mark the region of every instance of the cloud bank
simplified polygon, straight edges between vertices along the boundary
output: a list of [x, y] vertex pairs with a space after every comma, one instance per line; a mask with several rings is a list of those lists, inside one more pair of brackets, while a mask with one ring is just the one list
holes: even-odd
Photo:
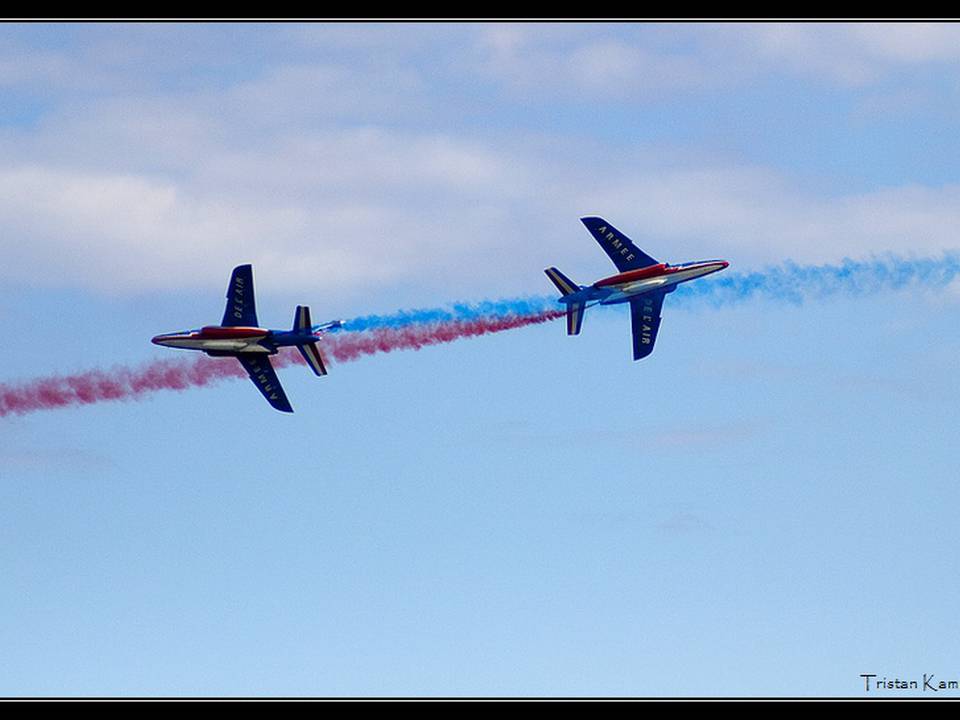
[[741, 26], [511, 26], [382, 26], [237, 28], [95, 26], [35, 37], [19, 26], [0, 36], [0, 85], [20, 101], [0, 125], [0, 245], [2, 282], [123, 293], [182, 288], [219, 288], [226, 268], [247, 260], [295, 292], [318, 287], [348, 297], [379, 291], [468, 296], [506, 294], [538, 282], [543, 265], [581, 266], [588, 275], [601, 267], [592, 242], [576, 221], [584, 213], [605, 215], [656, 256], [675, 261], [720, 255], [747, 267], [792, 258], [799, 262], [826, 262], [884, 252], [933, 254], [956, 248], [960, 184], [905, 176], [897, 183], [851, 190], [811, 181], [776, 163], [683, 147], [683, 138], [634, 137], [606, 131], [604, 108], [642, 115], [653, 107], [682, 98], [734, 104], [772, 81], [795, 83], [800, 90], [884, 88], [905, 71], [950, 68], [960, 61], [957, 29], [935, 25], [759, 25]]

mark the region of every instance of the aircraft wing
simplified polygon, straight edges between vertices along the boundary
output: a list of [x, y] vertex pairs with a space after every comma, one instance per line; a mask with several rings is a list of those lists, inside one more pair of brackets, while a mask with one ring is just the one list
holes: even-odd
[[226, 295], [227, 301], [221, 326], [234, 326], [258, 327], [258, 323], [255, 303], [252, 266], [248, 264], [238, 266], [233, 270]]
[[656, 260], [642, 251], [625, 235], [600, 217], [589, 216], [581, 218], [581, 221], [592, 235], [620, 272], [643, 268], [658, 264]]
[[268, 356], [259, 354], [253, 355], [238, 354], [237, 358], [249, 375], [251, 379], [270, 404], [276, 409], [282, 412], [292, 413], [293, 409], [287, 398]]
[[661, 321], [661, 314], [665, 291], [647, 293], [630, 300], [633, 347], [633, 360], [639, 360], [652, 353]]

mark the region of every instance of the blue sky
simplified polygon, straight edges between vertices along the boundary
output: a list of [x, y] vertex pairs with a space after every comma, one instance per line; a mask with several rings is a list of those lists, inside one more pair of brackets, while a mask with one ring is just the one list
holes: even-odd
[[[953, 284], [792, 302], [760, 297], [722, 307], [669, 297], [655, 354], [631, 363], [625, 313], [592, 310], [578, 339], [553, 324], [333, 366], [321, 381], [297, 367], [279, 371], [297, 414], [276, 414], [242, 381], [122, 403], [2, 418], [0, 441], [0, 694], [860, 695], [863, 672], [914, 680], [926, 673], [957, 679], [956, 442], [960, 294]], [[613, 271], [576, 218], [600, 213], [663, 261], [727, 258], [731, 273], [872, 257], [936, 258], [958, 249], [960, 37], [951, 25], [535, 25], [7, 25], [0, 26], [0, 319], [17, 348], [6, 357], [0, 383], [146, 361], [176, 354], [148, 343], [159, 332], [217, 321], [230, 267], [254, 262], [261, 323], [286, 328], [296, 303], [308, 302], [318, 320], [552, 291], [541, 270], [552, 264], [584, 284]]]

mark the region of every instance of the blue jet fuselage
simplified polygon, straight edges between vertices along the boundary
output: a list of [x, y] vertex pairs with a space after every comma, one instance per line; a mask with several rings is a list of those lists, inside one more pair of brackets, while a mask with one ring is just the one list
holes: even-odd
[[259, 353], [275, 355], [280, 347], [298, 347], [317, 342], [322, 331], [339, 327], [341, 322], [335, 321], [325, 325], [310, 327], [309, 332], [285, 330], [274, 330], [254, 327], [208, 326], [198, 329], [158, 335], [152, 338], [152, 342], [158, 345], [177, 348], [199, 350], [211, 355], [231, 355], [239, 353]]
[[588, 286], [581, 286], [579, 290], [559, 298], [559, 302], [566, 304], [577, 303], [598, 303], [602, 305], [608, 305], [628, 302], [640, 295], [654, 291], [671, 292], [679, 284], [703, 277], [727, 268], [730, 263], [720, 260], [712, 260], [673, 265], [663, 263], [639, 269], [624, 272], [604, 278]]
[[679, 284], [703, 277], [727, 268], [730, 263], [722, 260], [714, 260], [672, 265], [658, 261], [638, 248], [628, 237], [598, 216], [584, 216], [581, 221], [620, 272], [587, 286], [578, 285], [553, 266], [544, 271], [562, 296], [557, 300], [566, 306], [567, 331], [570, 336], [580, 334], [585, 312], [590, 306], [630, 303], [634, 361], [641, 359], [652, 353], [661, 321], [661, 311], [665, 296], [674, 291]]
[[343, 321], [334, 321], [315, 326], [311, 324], [311, 315], [308, 306], [296, 306], [292, 330], [273, 330], [259, 327], [254, 294], [252, 266], [248, 264], [234, 267], [228, 287], [226, 308], [220, 325], [211, 325], [198, 329], [157, 335], [151, 339], [154, 344], [173, 348], [198, 350], [215, 357], [236, 357], [265, 399], [277, 410], [289, 413], [294, 411], [268, 358], [282, 347], [296, 347], [309, 368], [318, 376], [326, 375], [327, 371], [322, 357], [316, 345], [325, 331], [331, 331], [343, 326]]

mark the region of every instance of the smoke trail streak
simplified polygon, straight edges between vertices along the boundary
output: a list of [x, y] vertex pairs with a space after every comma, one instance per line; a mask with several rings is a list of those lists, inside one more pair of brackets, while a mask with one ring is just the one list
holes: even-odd
[[454, 322], [467, 322], [489, 317], [522, 316], [536, 315], [557, 310], [558, 305], [554, 297], [540, 296], [481, 301], [477, 303], [453, 303], [446, 307], [405, 310], [386, 315], [368, 315], [346, 320], [343, 330], [350, 332], [358, 332], [388, 328], [397, 328], [423, 324]]
[[[201, 356], [189, 359], [156, 361], [135, 369], [119, 367], [106, 371], [94, 370], [73, 375], [42, 378], [19, 384], [0, 384], [0, 417], [66, 407], [112, 401], [139, 399], [159, 390], [182, 390], [210, 385], [228, 378], [245, 378], [246, 374], [242, 367], [231, 358], [216, 359]], [[562, 316], [562, 311], [438, 323], [400, 328], [381, 328], [365, 332], [328, 336], [319, 344], [324, 358], [344, 362], [352, 361], [365, 356], [397, 350], [418, 350], [424, 347], [546, 322]], [[274, 356], [275, 367], [282, 367], [304, 362], [297, 351], [287, 351]]]
[[[912, 259], [890, 256], [863, 261], [845, 260], [835, 265], [801, 265], [790, 262], [749, 273], [725, 272], [694, 282], [680, 285], [670, 299], [670, 306], [692, 308], [702, 304], [717, 306], [742, 302], [757, 298], [801, 304], [805, 301], [839, 295], [854, 297], [915, 287], [941, 289], [960, 276], [960, 254], [950, 253], [940, 258]], [[386, 315], [367, 315], [346, 321], [344, 328], [348, 331], [360, 331], [378, 328], [396, 328], [425, 323], [493, 317], [515, 314], [533, 314], [555, 310], [558, 306], [556, 294], [502, 299], [472, 303], [456, 303], [445, 307], [408, 310]]]
[[908, 259], [892, 256], [861, 261], [846, 259], [835, 265], [801, 265], [789, 262], [752, 273], [721, 273], [702, 282], [689, 283], [679, 287], [671, 299], [693, 304], [703, 301], [714, 306], [758, 298], [782, 301], [796, 304], [832, 296], [859, 297], [886, 291], [897, 291], [911, 288], [942, 289], [960, 276], [960, 254], [948, 253], [940, 258]]
[[423, 347], [450, 342], [462, 338], [479, 336], [546, 322], [564, 316], [564, 311], [556, 309], [529, 314], [462, 320], [423, 325], [415, 325], [399, 328], [381, 328], [362, 333], [334, 336], [322, 344], [322, 351], [340, 362], [354, 360], [362, 356], [402, 349], [418, 350]]
[[[796, 303], [837, 295], [853, 297], [912, 288], [940, 289], [960, 277], [960, 255], [951, 252], [938, 259], [906, 259], [893, 256], [863, 261], [846, 260], [836, 265], [807, 266], [789, 263], [750, 273], [725, 273], [679, 287], [670, 302], [674, 306], [693, 308], [703, 304], [718, 306], [759, 298]], [[423, 347], [548, 321], [563, 316], [555, 297], [547, 295], [456, 304], [441, 308], [404, 311], [388, 315], [369, 315], [346, 321], [344, 332], [327, 335], [320, 350], [328, 358], [344, 363], [371, 354]], [[161, 360], [136, 369], [122, 367], [33, 380], [18, 384], [0, 384], [0, 416], [109, 401], [136, 399], [160, 390], [180, 390], [208, 385], [229, 378], [242, 378], [247, 375], [237, 362], [202, 357], [189, 360]], [[298, 353], [283, 353], [274, 358], [279, 368], [301, 360]]]
[[246, 377], [246, 373], [238, 363], [221, 363], [206, 357], [189, 359], [155, 361], [137, 369], [118, 367], [108, 370], [94, 370], [72, 375], [42, 378], [18, 384], [0, 384], [0, 417], [78, 405], [92, 404], [106, 401], [137, 399], [159, 390], [181, 390], [209, 385], [229, 377]]

